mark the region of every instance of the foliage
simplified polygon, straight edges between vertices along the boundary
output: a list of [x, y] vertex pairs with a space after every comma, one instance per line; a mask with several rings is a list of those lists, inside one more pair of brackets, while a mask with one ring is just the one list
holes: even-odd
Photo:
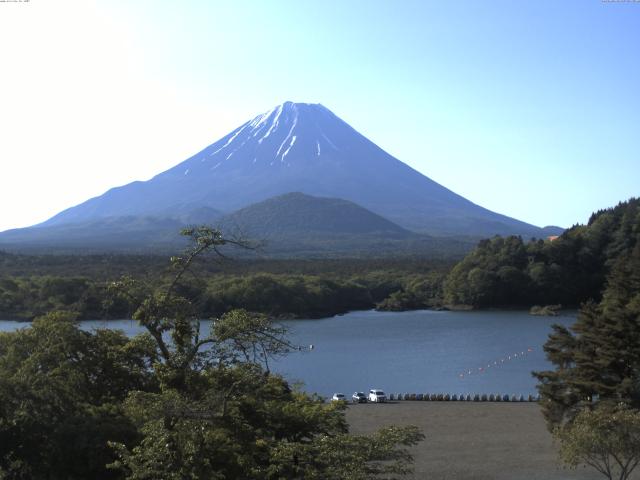
[[368, 309], [374, 305], [370, 292], [363, 286], [348, 279], [334, 280], [312, 276], [257, 274], [250, 276], [210, 281], [206, 291], [205, 307], [207, 311], [219, 314], [234, 308], [241, 308], [256, 312], [262, 312], [273, 316], [316, 317], [326, 316], [355, 309]]
[[625, 480], [629, 477], [640, 461], [640, 412], [630, 409], [622, 404], [614, 407], [602, 405], [593, 410], [587, 409], [580, 412], [570, 424], [555, 429], [554, 436], [560, 446], [560, 456], [563, 461], [574, 468], [583, 463], [592, 467], [609, 479], [616, 479]]
[[268, 358], [286, 353], [291, 347], [285, 337], [286, 331], [262, 315], [234, 309], [215, 321], [209, 332], [203, 330], [198, 320], [200, 298], [197, 277], [190, 277], [198, 259], [231, 243], [214, 230], [204, 227], [183, 232], [191, 238], [193, 247], [182, 256], [171, 258], [173, 277], [159, 286], [149, 286], [127, 276], [108, 289], [117, 302], [123, 299], [136, 306], [133, 317], [148, 330], [146, 334], [132, 339], [112, 330], [82, 331], [71, 314], [54, 313], [35, 321], [30, 328], [0, 335], [0, 479], [205, 479], [232, 478], [265, 479], [307, 478], [384, 477], [409, 472], [412, 459], [406, 448], [424, 437], [413, 427], [387, 429], [371, 436], [349, 436], [342, 404], [325, 404], [320, 398], [293, 390], [283, 378], [268, 371]]
[[[444, 274], [450, 267], [450, 263], [425, 260], [379, 260], [364, 262], [356, 260], [273, 261], [202, 262], [180, 283], [181, 292], [191, 298], [201, 317], [220, 316], [236, 307], [273, 316], [307, 318], [323, 317], [358, 309], [370, 309], [396, 291], [405, 291], [416, 297], [420, 308], [441, 304], [441, 287]], [[68, 258], [62, 258], [85, 275], [78, 277], [74, 267], [68, 271], [57, 257], [32, 257], [4, 255], [0, 253], [0, 265], [4, 257], [7, 268], [1, 271], [13, 273], [0, 276], [0, 318], [11, 318], [28, 320], [52, 310], [66, 310], [75, 312], [80, 319], [130, 318], [136, 307], [134, 299], [123, 297], [115, 298], [110, 295], [110, 285], [131, 266], [132, 272], [130, 278], [140, 284], [157, 289], [170, 283], [175, 270], [159, 267], [156, 257], [117, 256], [112, 258], [100, 256]], [[36, 275], [39, 270], [48, 273]]]
[[0, 279], [0, 311], [5, 317], [29, 319], [43, 315], [49, 311], [60, 310], [73, 311], [85, 318], [89, 317], [98, 318], [103, 316], [103, 307], [102, 303], [105, 297], [106, 290], [104, 286], [85, 278], [73, 277], [62, 278], [62, 277], [43, 276], [26, 278], [16, 277], [7, 277]]
[[557, 325], [544, 347], [548, 357], [555, 366], [555, 370], [534, 373], [540, 382], [538, 387], [541, 393], [543, 413], [560, 446], [560, 455], [565, 462], [574, 467], [585, 462], [608, 478], [627, 479], [640, 461], [640, 350], [640, 242], [634, 241], [634, 233], [632, 229], [627, 232], [631, 241], [626, 242], [628, 250], [620, 252], [607, 281], [607, 286], [600, 304], [590, 302], [583, 306], [576, 322], [570, 329]]
[[433, 271], [426, 274], [420, 275], [412, 275], [404, 277], [400, 281], [399, 289], [393, 292], [382, 301], [376, 304], [376, 310], [400, 311], [438, 307], [443, 305], [443, 287], [445, 276], [443, 272]]
[[[131, 392], [125, 403], [125, 412], [144, 438], [132, 448], [123, 443], [112, 444], [120, 459], [111, 466], [123, 472], [127, 479], [222, 478], [296, 478], [298, 471], [288, 466], [282, 452], [307, 452], [316, 445], [324, 445], [324, 454], [338, 457], [343, 454], [340, 443], [350, 441], [341, 405], [323, 405], [318, 398], [292, 391], [284, 379], [268, 371], [268, 358], [288, 352], [289, 347], [283, 329], [272, 324], [267, 317], [240, 310], [231, 311], [215, 322], [210, 334], [202, 336], [196, 310], [188, 299], [180, 295], [180, 282], [198, 257], [226, 242], [216, 232], [204, 229], [187, 232], [193, 238], [194, 248], [184, 256], [172, 259], [177, 271], [174, 279], [166, 288], [143, 299], [134, 316], [157, 342], [159, 361], [154, 367], [161, 387], [158, 393]], [[352, 456], [349, 465], [375, 473], [378, 460], [389, 460], [380, 471], [402, 473], [408, 469], [411, 458], [399, 445], [413, 445], [422, 435], [413, 429], [401, 429], [396, 434], [369, 440], [369, 447]], [[343, 479], [347, 469], [330, 462], [317, 462], [304, 466], [310, 477], [323, 478], [336, 474]], [[166, 342], [167, 334], [171, 336], [171, 343]]]
[[534, 374], [540, 382], [538, 387], [543, 398], [543, 411], [550, 425], [558, 425], [571, 418], [596, 395], [600, 399], [626, 403], [635, 408], [640, 407], [640, 241], [630, 253], [619, 258], [609, 277], [601, 304], [589, 303], [584, 305], [575, 324], [569, 329], [556, 325], [544, 348], [555, 369]]
[[619, 257], [629, 253], [640, 237], [640, 199], [631, 199], [611, 209], [599, 211], [592, 216], [587, 226], [574, 226], [554, 241], [532, 240], [526, 244], [520, 237], [494, 238], [481, 241], [476, 248], [454, 267], [446, 280], [444, 288], [444, 302], [451, 305], [464, 304], [480, 307], [511, 306], [530, 306], [536, 304], [558, 304], [576, 306], [589, 299], [600, 300], [606, 277]]
[[[412, 473], [408, 466], [412, 458], [405, 447], [417, 445], [424, 437], [415, 426], [387, 427], [370, 436], [341, 434], [332, 436], [323, 435], [302, 446], [289, 443], [282, 444], [273, 452], [267, 478], [295, 478], [333, 480], [351, 479], [362, 480], [383, 476]], [[369, 462], [363, 463], [362, 458], [368, 458]], [[397, 449], [397, 444], [404, 447]]]
[[156, 383], [149, 370], [154, 357], [153, 346], [145, 336], [129, 339], [121, 333], [103, 329], [94, 333], [82, 331], [68, 314], [56, 313], [35, 320], [31, 327], [0, 335], [0, 478], [15, 479], [30, 478], [101, 479], [118, 478], [111, 472], [105, 471], [104, 465], [116, 458], [107, 445], [109, 439], [128, 443], [138, 438], [138, 433], [124, 414], [121, 403], [130, 390], [154, 391]]

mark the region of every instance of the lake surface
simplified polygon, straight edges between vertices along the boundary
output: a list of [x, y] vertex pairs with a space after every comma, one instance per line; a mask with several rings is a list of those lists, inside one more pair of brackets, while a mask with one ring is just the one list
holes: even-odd
[[[291, 381], [304, 383], [305, 390], [327, 396], [335, 392], [351, 393], [379, 387], [389, 393], [503, 393], [525, 395], [537, 393], [531, 371], [547, 369], [550, 365], [546, 360], [542, 347], [553, 323], [571, 325], [575, 320], [574, 312], [553, 318], [532, 316], [525, 312], [503, 311], [462, 312], [438, 311], [385, 312], [359, 311], [325, 319], [281, 321], [290, 330], [292, 342], [303, 348], [271, 363], [271, 369], [281, 373]], [[123, 329], [129, 336], [143, 331], [135, 322], [128, 320], [113, 321], [84, 321], [82, 327], [88, 329], [105, 327]], [[0, 331], [11, 331], [29, 324], [0, 320]]]

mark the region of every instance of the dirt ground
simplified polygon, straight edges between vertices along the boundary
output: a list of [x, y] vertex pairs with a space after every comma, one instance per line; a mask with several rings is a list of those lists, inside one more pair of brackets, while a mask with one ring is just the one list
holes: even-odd
[[418, 425], [427, 438], [412, 450], [415, 457], [415, 475], [407, 478], [438, 480], [460, 479], [489, 480], [539, 480], [600, 479], [605, 478], [594, 470], [587, 468], [572, 470], [565, 469], [558, 463], [556, 451], [538, 405], [534, 403], [498, 403], [406, 401], [383, 404], [371, 404], [349, 405], [346, 417], [353, 433], [367, 433], [386, 425]]

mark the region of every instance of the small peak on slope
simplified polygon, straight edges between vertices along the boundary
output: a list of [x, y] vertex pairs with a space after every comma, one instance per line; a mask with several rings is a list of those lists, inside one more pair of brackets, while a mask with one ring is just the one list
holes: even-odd
[[306, 236], [314, 232], [323, 232], [327, 234], [360, 234], [381, 233], [404, 237], [412, 235], [410, 232], [385, 218], [353, 202], [340, 198], [314, 196], [298, 192], [289, 192], [249, 205], [222, 218], [220, 222], [224, 229], [235, 227], [259, 237], [265, 234], [280, 236], [284, 233]]

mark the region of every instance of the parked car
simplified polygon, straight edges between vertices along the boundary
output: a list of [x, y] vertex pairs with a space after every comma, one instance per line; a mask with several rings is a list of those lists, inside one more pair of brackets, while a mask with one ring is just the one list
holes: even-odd
[[346, 398], [344, 394], [342, 393], [334, 393], [331, 399], [331, 401], [337, 402], [335, 401], [341, 401], [345, 402], [346, 400]]
[[362, 392], [355, 392], [352, 396], [352, 402], [355, 403], [366, 403], [367, 399], [366, 395]]
[[383, 390], [377, 389], [371, 389], [369, 392], [368, 400], [371, 402], [381, 403], [386, 402], [387, 399], [386, 395]]

